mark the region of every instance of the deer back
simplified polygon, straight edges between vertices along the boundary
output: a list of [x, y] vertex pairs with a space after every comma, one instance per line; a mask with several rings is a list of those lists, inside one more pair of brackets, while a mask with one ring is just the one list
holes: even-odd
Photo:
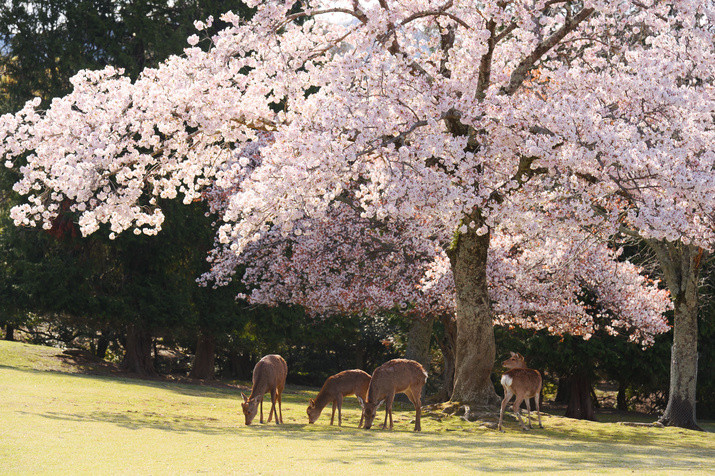
[[287, 375], [287, 365], [284, 359], [280, 355], [272, 354], [263, 357], [254, 368], [252, 380], [253, 384], [250, 398], [254, 398], [255, 396], [262, 395], [273, 389], [284, 387]]
[[326, 387], [329, 380], [331, 393], [336, 396], [339, 394], [345, 396], [353, 394], [361, 396], [364, 396], [370, 384], [371, 378], [370, 374], [362, 370], [356, 369], [352, 370], [346, 370], [330, 377], [326, 383]]
[[371, 378], [368, 373], [358, 369], [346, 370], [332, 376], [328, 377], [315, 399], [310, 399], [307, 411], [310, 423], [316, 421], [325, 406], [329, 403], [334, 401], [340, 396], [346, 396], [355, 394], [362, 404], [366, 397]]
[[427, 374], [422, 365], [415, 361], [406, 359], [394, 359], [385, 363], [376, 369], [373, 373], [368, 392], [368, 402], [375, 403], [387, 396], [402, 392], [411, 387], [422, 387], [425, 383], [427, 379]]
[[528, 398], [536, 396], [540, 393], [542, 382], [541, 374], [537, 370], [524, 368], [515, 368], [506, 372], [502, 375], [501, 382], [504, 388], [509, 390], [516, 395]]

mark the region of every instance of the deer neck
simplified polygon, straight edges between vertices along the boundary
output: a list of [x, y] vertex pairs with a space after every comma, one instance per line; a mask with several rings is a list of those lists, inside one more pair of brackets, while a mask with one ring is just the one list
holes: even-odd
[[316, 409], [321, 410], [329, 403], [332, 401], [332, 397], [326, 389], [321, 389], [321, 390], [316, 397], [314, 401]]
[[269, 386], [267, 382], [263, 380], [259, 380], [254, 382], [249, 399], [256, 398], [254, 397], [262, 396], [269, 391]]
[[369, 388], [367, 397], [367, 401], [371, 403], [377, 403], [379, 399], [383, 397], [385, 392], [382, 392], [378, 390], [376, 386], [371, 385]]

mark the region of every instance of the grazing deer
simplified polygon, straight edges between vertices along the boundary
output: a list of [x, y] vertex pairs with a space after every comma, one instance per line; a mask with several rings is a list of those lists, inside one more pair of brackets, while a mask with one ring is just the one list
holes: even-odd
[[542, 378], [540, 373], [536, 370], [526, 368], [526, 363], [524, 357], [517, 353], [511, 352], [510, 358], [504, 361], [502, 365], [510, 370], [504, 373], [501, 379], [501, 383], [504, 389], [505, 396], [502, 402], [498, 427], [499, 431], [503, 431], [502, 426], [502, 420], [504, 411], [508, 403], [512, 396], [516, 396], [513, 408], [520, 423], [523, 429], [527, 430], [521, 417], [519, 412], [521, 403], [524, 399], [526, 403], [528, 419], [528, 429], [532, 429], [530, 413], [530, 398], [534, 397], [535, 401], [539, 427], [543, 428], [540, 417], [539, 400], [542, 384]]
[[377, 408], [384, 402], [386, 406], [386, 415], [382, 429], [386, 428], [389, 415], [390, 429], [393, 430], [392, 405], [396, 393], [405, 393], [416, 409], [415, 431], [421, 431], [420, 419], [421, 415], [421, 391], [427, 379], [427, 374], [422, 365], [415, 361], [404, 359], [393, 359], [378, 367], [373, 373], [368, 391], [367, 399], [363, 405], [364, 429], [370, 429], [377, 412]]
[[[366, 398], [371, 379], [369, 374], [361, 370], [345, 370], [328, 378], [325, 382], [315, 399], [310, 399], [307, 414], [309, 419], [309, 423], [315, 423], [319, 417], [322, 411], [329, 402], [332, 402], [332, 412], [330, 424], [333, 425], [336, 407], [337, 406], [340, 427], [342, 422], [341, 415], [342, 402], [344, 397], [354, 394], [360, 402], [362, 407]], [[363, 421], [362, 415], [358, 428], [362, 427]]]
[[[250, 396], [248, 398], [242, 393], [243, 400], [242, 409], [245, 416], [245, 424], [249, 426], [255, 417], [260, 403], [260, 423], [263, 423], [263, 411], [262, 406], [264, 394], [270, 391], [272, 404], [268, 420], [269, 423], [275, 413], [276, 424], [283, 423], [281, 403], [281, 397], [285, 384], [287, 373], [287, 365], [284, 359], [280, 355], [272, 354], [263, 357], [255, 366], [253, 372], [253, 384]], [[278, 410], [276, 410], [276, 400], [278, 403]]]

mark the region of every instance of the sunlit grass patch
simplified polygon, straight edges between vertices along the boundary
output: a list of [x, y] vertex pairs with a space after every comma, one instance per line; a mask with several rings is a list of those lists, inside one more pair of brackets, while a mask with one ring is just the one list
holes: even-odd
[[[240, 409], [239, 387], [216, 387], [69, 372], [55, 350], [0, 341], [0, 473], [95, 473], [166, 474], [206, 472], [210, 473], [285, 474], [372, 474], [386, 472], [420, 472], [439, 474], [462, 474], [476, 472], [599, 472], [665, 474], [681, 473], [706, 474], [715, 466], [715, 438], [714, 434], [669, 428], [630, 427], [613, 423], [593, 423], [549, 415], [543, 416], [544, 430], [521, 431], [511, 413], [507, 419], [504, 434], [483, 426], [481, 421], [469, 422], [459, 416], [425, 412], [422, 433], [413, 432], [414, 409], [411, 404], [396, 403], [394, 431], [357, 429], [361, 411], [354, 397], [348, 397], [343, 404], [343, 427], [330, 426], [330, 404], [315, 424], [309, 426], [305, 412], [309, 397], [314, 397], [318, 390], [288, 386], [283, 399], [284, 425], [258, 424], [245, 427]], [[265, 398], [264, 417], [268, 415], [271, 399]], [[384, 419], [384, 407], [376, 420], [378, 428]]]

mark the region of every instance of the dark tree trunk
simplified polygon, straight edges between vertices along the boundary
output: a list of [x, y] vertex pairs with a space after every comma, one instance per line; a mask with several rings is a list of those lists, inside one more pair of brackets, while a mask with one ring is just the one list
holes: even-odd
[[624, 411], [628, 411], [628, 407], [627, 403], [626, 392], [627, 386], [625, 382], [619, 382], [618, 391], [616, 401], [616, 406], [617, 410]]
[[456, 295], [456, 319], [457, 335], [454, 386], [451, 401], [468, 403], [479, 406], [489, 406], [498, 404], [500, 400], [491, 381], [490, 377], [496, 353], [491, 303], [488, 296], [486, 273], [487, 256], [490, 240], [489, 233], [479, 237], [471, 227], [466, 233], [461, 233], [449, 251], [449, 255], [455, 283]]
[[144, 329], [140, 324], [131, 324], [127, 326], [126, 336], [125, 355], [122, 364], [122, 369], [144, 376], [155, 376], [157, 373], [153, 365], [152, 352], [152, 338], [149, 332]]
[[598, 408], [597, 409], [601, 408], [601, 405], [599, 401], [595, 392], [595, 389], [592, 385], [591, 387], [591, 399], [593, 403], [594, 408]]
[[[419, 362], [429, 374], [431, 365], [430, 345], [434, 320], [434, 317], [428, 317], [423, 319], [416, 318], [412, 319], [408, 333], [404, 358]], [[399, 400], [405, 402], [409, 401], [405, 394], [399, 394]], [[426, 386], [422, 387], [422, 400], [423, 402], [426, 394]]]
[[215, 376], [215, 336], [200, 333], [197, 339], [196, 352], [192, 368], [190, 373], [190, 377], [196, 379], [212, 380]]
[[655, 252], [664, 274], [665, 280], [674, 303], [673, 344], [671, 350], [671, 361], [669, 395], [667, 407], [659, 421], [665, 425], [700, 430], [696, 422], [696, 392], [698, 357], [697, 347], [698, 341], [698, 328], [697, 319], [699, 307], [699, 275], [705, 252], [702, 248], [681, 244], [650, 240], [648, 243]]
[[578, 373], [569, 377], [569, 392], [568, 405], [566, 411], [565, 416], [571, 418], [595, 421], [595, 416], [592, 398], [592, 385], [591, 378], [585, 373]]
[[405, 353], [405, 358], [419, 362], [429, 374], [431, 361], [430, 350], [430, 345], [434, 318], [426, 318], [424, 319], [413, 319], [408, 332]]
[[562, 377], [558, 379], [557, 392], [553, 403], [565, 404], [568, 402], [569, 388], [569, 382], [567, 378]]
[[241, 354], [235, 351], [231, 351], [229, 354], [229, 358], [231, 366], [232, 377], [240, 379], [250, 379], [252, 375], [253, 365], [251, 356], [246, 354]]
[[450, 400], [454, 386], [455, 364], [456, 336], [456, 320], [454, 315], [448, 314], [440, 316], [440, 320], [443, 324], [444, 330], [444, 337], [438, 342], [443, 356], [442, 388], [438, 396], [440, 400], [445, 401]]
[[9, 341], [13, 341], [15, 340], [14, 336], [14, 332], [15, 330], [14, 326], [10, 324], [6, 324], [5, 331], [5, 340]]
[[96, 357], [103, 359], [106, 357], [106, 353], [108, 349], [110, 342], [110, 335], [106, 332], [102, 332], [97, 341], [97, 344], [95, 352]]
[[365, 364], [365, 352], [364, 348], [361, 347], [357, 347], [355, 353], [355, 368], [358, 369], [363, 369]]

